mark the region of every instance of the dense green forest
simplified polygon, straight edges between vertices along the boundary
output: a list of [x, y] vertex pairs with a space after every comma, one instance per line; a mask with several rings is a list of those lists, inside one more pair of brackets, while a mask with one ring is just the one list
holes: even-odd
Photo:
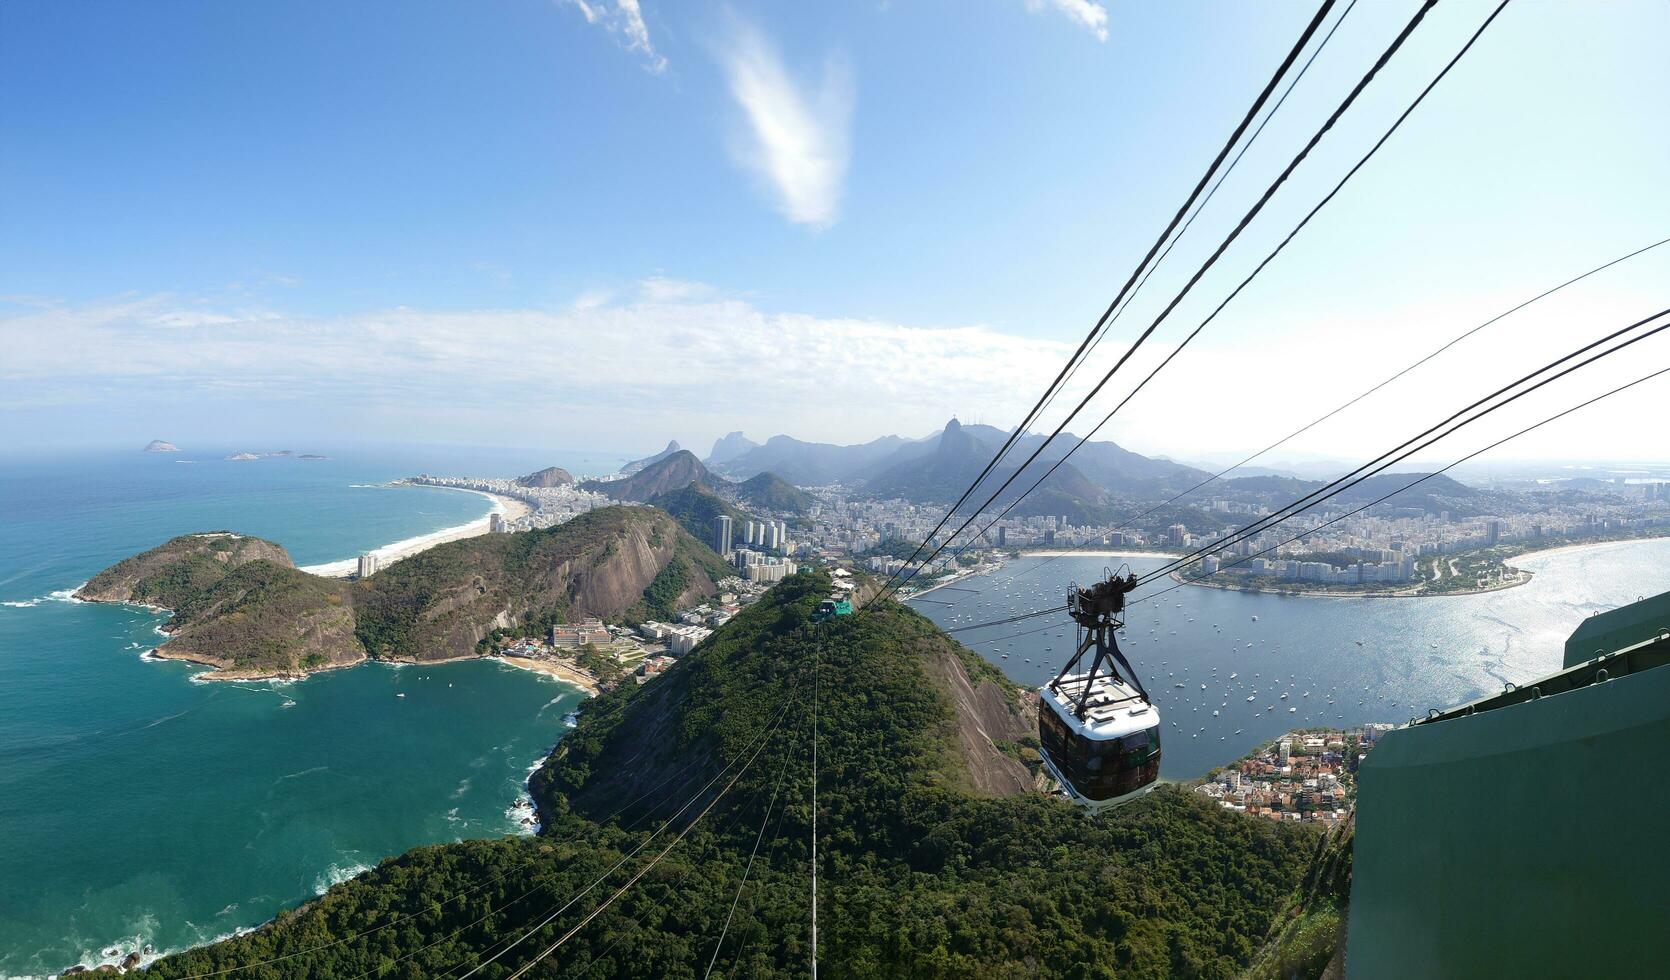
[[736, 485], [738, 497], [751, 506], [774, 512], [802, 515], [808, 512], [816, 501], [810, 494], [770, 472], [763, 472]]
[[[976, 658], [905, 607], [887, 602], [862, 615], [812, 625], [808, 615], [829, 589], [826, 576], [802, 573], [750, 607], [655, 683], [622, 687], [589, 703], [578, 725], [533, 780], [545, 826], [540, 836], [427, 847], [400, 856], [253, 933], [158, 962], [150, 975], [177, 979], [241, 966], [238, 977], [454, 977], [503, 951], [475, 976], [503, 978], [579, 925], [530, 977], [693, 977], [709, 966], [736, 976], [805, 976], [808, 962], [812, 728], [817, 719], [820, 967], [829, 976], [1231, 977], [1255, 964], [1293, 920], [1296, 898], [1315, 885], [1323, 839], [1307, 828], [1249, 819], [1180, 790], [1163, 789], [1097, 820], [1040, 794], [983, 799], [969, 792], [957, 749], [958, 715], [924, 666], [947, 655], [981, 668]], [[590, 921], [581, 922], [641, 870], [644, 875]]]
[[715, 494], [711, 489], [700, 483], [692, 483], [687, 486], [658, 495], [651, 500], [651, 504], [669, 513], [689, 533], [698, 540], [708, 542], [714, 541], [714, 522], [716, 517], [723, 515], [732, 517], [737, 545], [741, 544], [741, 527], [750, 518], [747, 513]]

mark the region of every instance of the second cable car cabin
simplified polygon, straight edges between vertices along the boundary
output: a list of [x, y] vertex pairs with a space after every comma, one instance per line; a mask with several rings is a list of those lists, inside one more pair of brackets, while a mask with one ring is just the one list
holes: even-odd
[[[1056, 678], [1040, 689], [1040, 738], [1043, 760], [1074, 802], [1096, 812], [1133, 799], [1151, 790], [1158, 778], [1160, 759], [1160, 716], [1116, 643], [1114, 632], [1123, 626], [1121, 618], [1126, 593], [1135, 586], [1135, 576], [1113, 577], [1084, 589], [1073, 587], [1068, 594], [1068, 611], [1085, 632], [1076, 652]], [[1087, 653], [1095, 650], [1088, 671], [1074, 672]]]
[[812, 614], [811, 619], [812, 623], [820, 623], [837, 616], [845, 616], [852, 615], [854, 610], [851, 601], [845, 598], [832, 597], [823, 600]]

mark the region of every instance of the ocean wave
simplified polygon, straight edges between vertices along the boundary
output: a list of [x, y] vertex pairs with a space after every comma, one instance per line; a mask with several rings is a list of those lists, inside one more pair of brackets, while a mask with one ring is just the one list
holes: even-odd
[[373, 869], [372, 865], [354, 863], [346, 865], [332, 864], [314, 880], [314, 891], [316, 895], [322, 895], [332, 887]]
[[85, 601], [75, 597], [75, 593], [85, 586], [84, 582], [79, 585], [67, 589], [57, 590], [44, 595], [22, 600], [12, 600], [0, 601], [0, 606], [15, 608], [33, 608], [44, 602], [58, 602], [81, 603]]

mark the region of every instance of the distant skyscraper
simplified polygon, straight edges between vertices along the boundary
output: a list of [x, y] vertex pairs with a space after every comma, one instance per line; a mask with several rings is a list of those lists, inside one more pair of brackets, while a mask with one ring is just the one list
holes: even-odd
[[378, 563], [375, 554], [367, 553], [359, 556], [357, 563], [357, 577], [363, 579], [372, 575], [377, 571]]
[[714, 539], [714, 549], [722, 556], [732, 551], [733, 526], [733, 519], [727, 515], [720, 515], [715, 518]]
[[490, 533], [504, 533], [509, 529], [502, 514], [498, 513], [494, 513], [490, 515]]

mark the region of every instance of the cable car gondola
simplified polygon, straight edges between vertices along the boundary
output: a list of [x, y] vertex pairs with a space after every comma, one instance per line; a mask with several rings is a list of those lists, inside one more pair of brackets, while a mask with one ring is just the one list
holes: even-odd
[[[1095, 812], [1124, 803], [1151, 790], [1159, 777], [1161, 717], [1116, 642], [1114, 632], [1124, 626], [1121, 618], [1126, 593], [1137, 585], [1134, 574], [1123, 578], [1115, 576], [1084, 589], [1073, 586], [1068, 593], [1068, 612], [1085, 632], [1075, 653], [1055, 679], [1040, 689], [1041, 708], [1039, 715], [1041, 754], [1047, 767], [1073, 801]], [[1090, 650], [1096, 650], [1088, 671], [1076, 674], [1075, 669]]]

